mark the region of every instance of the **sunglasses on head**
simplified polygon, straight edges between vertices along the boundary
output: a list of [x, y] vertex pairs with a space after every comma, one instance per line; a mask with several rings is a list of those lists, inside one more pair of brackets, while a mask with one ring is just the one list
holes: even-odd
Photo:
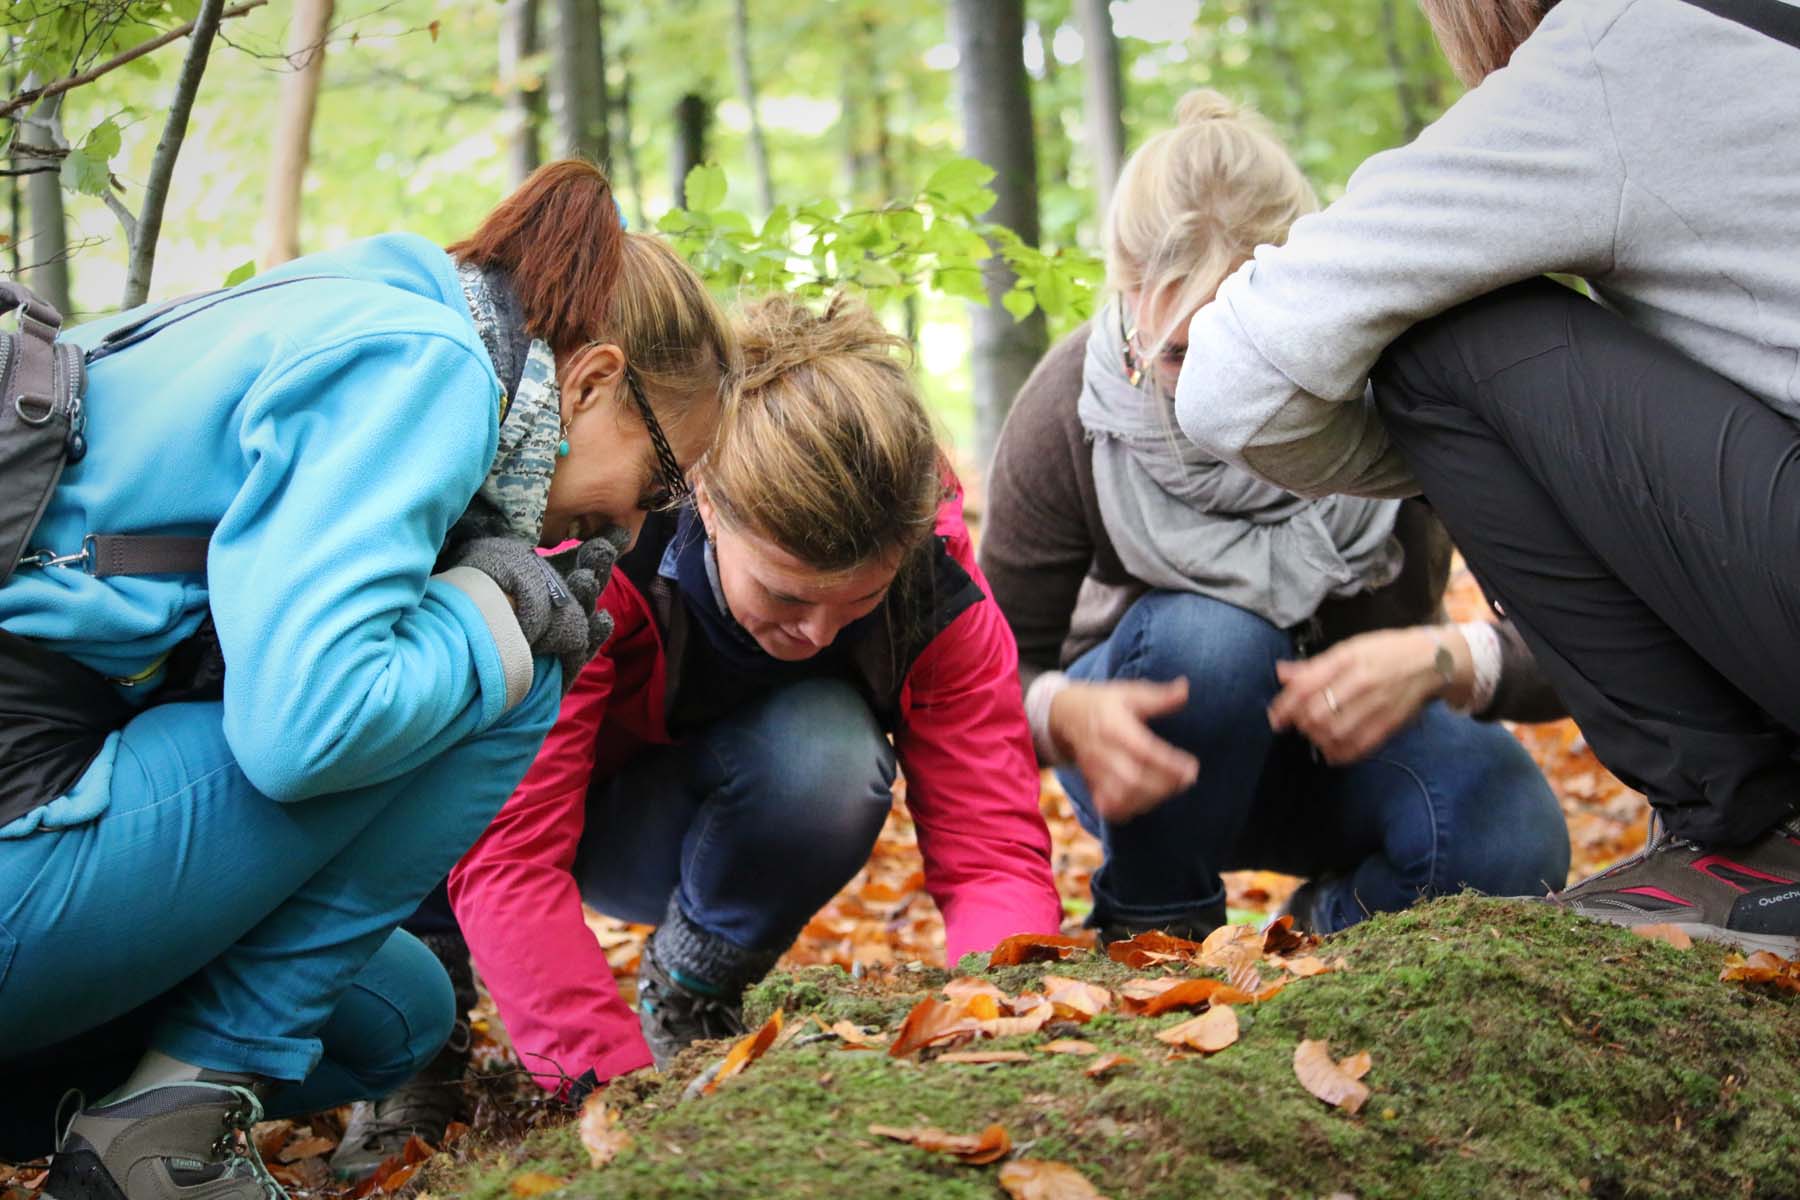
[[654, 478], [655, 489], [648, 498], [647, 509], [658, 511], [676, 507], [688, 497], [690, 490], [683, 471], [662, 428], [656, 418], [640, 378], [633, 367], [626, 365], [625, 376], [629, 391], [643, 421], [655, 455], [656, 467]]

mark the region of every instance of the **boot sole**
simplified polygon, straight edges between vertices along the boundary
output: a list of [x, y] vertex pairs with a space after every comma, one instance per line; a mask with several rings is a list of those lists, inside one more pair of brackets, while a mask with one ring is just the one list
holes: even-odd
[[1575, 915], [1628, 928], [1657, 925], [1679, 930], [1692, 938], [1736, 947], [1747, 953], [1766, 951], [1788, 960], [1800, 960], [1800, 936], [1767, 934], [1752, 934], [1701, 922], [1674, 922], [1634, 921], [1619, 919], [1604, 913], [1588, 912], [1565, 906]]

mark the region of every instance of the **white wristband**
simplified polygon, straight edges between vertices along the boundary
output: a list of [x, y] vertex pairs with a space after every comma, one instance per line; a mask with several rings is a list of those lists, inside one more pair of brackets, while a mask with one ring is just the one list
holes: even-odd
[[1497, 629], [1490, 622], [1469, 622], [1455, 626], [1463, 636], [1470, 652], [1473, 678], [1467, 706], [1456, 709], [1466, 715], [1484, 712], [1491, 703], [1499, 685], [1503, 660], [1503, 648]]
[[1027, 689], [1024, 700], [1025, 712], [1040, 764], [1047, 767], [1060, 765], [1061, 757], [1055, 746], [1050, 730], [1050, 716], [1052, 703], [1058, 694], [1072, 682], [1062, 671], [1047, 671], [1036, 677]]

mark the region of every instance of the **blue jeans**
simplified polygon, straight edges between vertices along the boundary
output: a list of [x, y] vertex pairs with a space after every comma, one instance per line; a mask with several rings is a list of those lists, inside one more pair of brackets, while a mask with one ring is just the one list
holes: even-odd
[[574, 869], [583, 897], [596, 908], [620, 919], [660, 924], [674, 895], [688, 920], [744, 951], [784, 951], [814, 914], [865, 864], [890, 809], [895, 753], [865, 701], [853, 687], [833, 679], [809, 679], [778, 689], [677, 744], [643, 752], [610, 778], [596, 780], [589, 791], [586, 825]]
[[1435, 702], [1364, 761], [1339, 769], [1324, 764], [1304, 737], [1272, 732], [1265, 711], [1279, 690], [1273, 664], [1296, 654], [1292, 636], [1247, 611], [1198, 595], [1156, 591], [1138, 600], [1106, 641], [1078, 659], [1067, 672], [1077, 681], [1189, 678], [1189, 701], [1183, 710], [1151, 722], [1158, 735], [1198, 756], [1202, 767], [1195, 785], [1128, 823], [1100, 820], [1078, 770], [1063, 767], [1058, 773], [1084, 826], [1104, 843], [1105, 863], [1093, 878], [1094, 924], [1212, 924], [1223, 918], [1222, 870], [1260, 867], [1318, 880], [1313, 918], [1322, 933], [1344, 928], [1372, 913], [1402, 909], [1420, 898], [1469, 888], [1497, 895], [1535, 894], [1564, 885], [1569, 863], [1568, 835], [1557, 801], [1531, 758], [1504, 729], [1457, 715]]
[[395, 929], [475, 839], [523, 775], [557, 712], [559, 674], [541, 665], [531, 694], [492, 726], [410, 773], [355, 791], [278, 804], [257, 792], [239, 769], [223, 734], [219, 703], [172, 704], [149, 709], [122, 730], [108, 809], [87, 824], [0, 842], [0, 1077], [54, 1076], [60, 1062], [88, 1062], [87, 1088], [120, 1082], [148, 1046], [201, 1067], [252, 1073], [292, 1084], [273, 1106], [302, 1112], [387, 1090], [430, 1060], [450, 1032], [453, 1018], [450, 982], [429, 950]]

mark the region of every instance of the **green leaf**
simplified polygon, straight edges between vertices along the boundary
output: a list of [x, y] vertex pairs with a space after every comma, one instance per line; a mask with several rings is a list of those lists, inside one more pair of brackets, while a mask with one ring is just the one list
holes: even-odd
[[230, 288], [251, 278], [256, 274], [256, 264], [254, 258], [243, 262], [229, 272], [223, 282], [223, 287]]
[[901, 286], [904, 282], [900, 274], [886, 263], [876, 260], [870, 260], [861, 264], [857, 274], [858, 283], [870, 288], [889, 288]]
[[957, 267], [937, 270], [933, 275], [933, 288], [946, 295], [966, 299], [974, 303], [985, 305], [989, 302], [981, 272], [977, 269]]
[[72, 149], [63, 160], [60, 175], [62, 184], [67, 188], [78, 193], [97, 197], [105, 194], [110, 186], [110, 179], [107, 159], [89, 154], [85, 149]]
[[121, 134], [117, 125], [110, 118], [102, 121], [91, 129], [82, 142], [82, 151], [101, 160], [108, 160], [121, 149]]
[[954, 205], [966, 204], [974, 199], [996, 175], [994, 169], [977, 160], [969, 158], [955, 158], [939, 167], [927, 180], [924, 190]]
[[727, 183], [725, 172], [717, 164], [699, 164], [690, 170], [685, 181], [685, 191], [686, 207], [693, 212], [709, 212], [719, 207], [726, 195]]
[[1068, 313], [1072, 304], [1073, 290], [1068, 281], [1053, 263], [1038, 273], [1033, 282], [1037, 302], [1050, 317], [1061, 317]]
[[787, 205], [778, 204], [771, 211], [765, 220], [760, 236], [764, 242], [785, 241], [793, 222], [793, 214]]
[[1016, 286], [1003, 296], [1002, 303], [1008, 312], [1012, 314], [1016, 320], [1021, 321], [1030, 315], [1037, 307], [1037, 302], [1029, 290], [1021, 286]]

